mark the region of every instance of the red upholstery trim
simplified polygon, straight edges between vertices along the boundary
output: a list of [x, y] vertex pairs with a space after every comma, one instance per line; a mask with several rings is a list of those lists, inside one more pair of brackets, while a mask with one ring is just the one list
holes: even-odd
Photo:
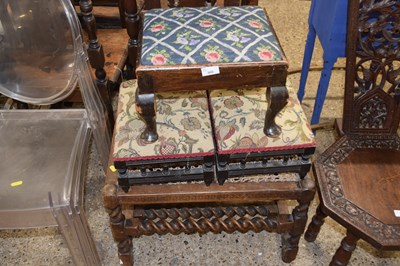
[[176, 154], [162, 155], [146, 156], [134, 157], [116, 158], [112, 157], [114, 158], [112, 159], [114, 162], [119, 161], [137, 161], [152, 160], [163, 159], [180, 158], [191, 157], [189, 158], [198, 157], [213, 156], [214, 154], [214, 152], [201, 152], [203, 153], [185, 154]]
[[218, 153], [221, 154], [235, 154], [242, 153], [261, 152], [272, 151], [285, 150], [289, 150], [302, 148], [306, 148], [315, 147], [316, 143], [314, 139], [312, 143], [296, 145], [281, 146], [273, 147], [267, 147], [248, 149], [240, 149], [224, 150], [220, 150], [218, 145]]

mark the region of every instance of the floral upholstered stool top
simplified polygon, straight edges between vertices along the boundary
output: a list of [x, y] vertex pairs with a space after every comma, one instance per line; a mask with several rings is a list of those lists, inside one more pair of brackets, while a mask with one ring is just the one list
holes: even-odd
[[263, 130], [263, 118], [268, 107], [265, 95], [266, 88], [212, 91], [209, 95], [204, 91], [174, 92], [157, 93], [157, 121], [160, 137], [153, 143], [144, 142], [140, 135], [146, 125], [136, 111], [135, 94], [137, 90], [137, 82], [132, 80], [122, 83], [120, 89], [118, 113], [114, 136], [113, 164], [119, 173], [119, 185], [126, 190], [131, 186], [136, 184], [177, 182], [184, 181], [203, 181], [208, 185], [217, 177], [218, 183], [223, 184], [227, 178], [241, 176], [259, 174], [276, 174], [285, 172], [298, 173], [302, 179], [310, 169], [310, 155], [314, 154], [315, 146], [314, 137], [300, 104], [290, 86], [288, 103], [278, 115], [276, 121], [283, 133], [277, 138], [265, 136]]
[[156, 65], [198, 65], [210, 63], [264, 62], [269, 61], [281, 61], [283, 56], [276, 38], [262, 8], [250, 6], [242, 7], [186, 8], [162, 9], [150, 10], [145, 13], [141, 59], [141, 66]]
[[156, 98], [157, 108], [157, 121], [160, 137], [154, 143], [147, 143], [139, 137], [145, 125], [136, 111], [135, 94], [137, 90], [137, 83], [134, 79], [121, 84], [119, 97], [118, 112], [114, 135], [114, 143], [112, 160], [119, 173], [118, 183], [124, 190], [128, 190], [131, 185], [151, 183], [162, 183], [203, 180], [208, 185], [214, 180], [214, 147], [207, 95], [205, 91], [170, 93], [159, 93]]
[[233, 7], [187, 8], [156, 9], [144, 12], [141, 53], [136, 73], [138, 80], [138, 89], [136, 93], [136, 104], [146, 126], [140, 137], [149, 143], [157, 140], [158, 136], [155, 115], [155, 93], [171, 91], [188, 91], [269, 87], [265, 92], [270, 103], [264, 122], [264, 133], [275, 137], [282, 133], [274, 121], [276, 114], [285, 106], [288, 96], [285, 86], [286, 82], [288, 64], [272, 27], [263, 8], [255, 6], [237, 6]]
[[284, 172], [298, 172], [303, 179], [311, 168], [310, 156], [315, 152], [315, 140], [309, 124], [295, 93], [292, 88], [288, 85], [289, 96], [287, 105], [283, 109], [276, 117], [276, 123], [281, 129], [281, 134], [277, 137], [266, 136], [263, 131], [265, 112], [268, 108], [268, 103], [265, 97], [265, 88], [231, 90], [215, 90], [210, 93], [210, 105], [214, 127], [214, 136], [216, 145], [218, 182], [222, 184], [227, 178], [252, 174], [276, 174]]

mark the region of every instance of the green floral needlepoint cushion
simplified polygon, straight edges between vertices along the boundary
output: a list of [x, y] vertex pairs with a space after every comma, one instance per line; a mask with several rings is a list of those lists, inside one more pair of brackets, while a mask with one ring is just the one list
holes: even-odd
[[293, 90], [289, 87], [289, 96], [288, 103], [284, 109], [278, 114], [275, 120], [278, 125], [282, 127], [282, 132], [278, 138], [272, 138], [265, 135], [263, 131], [265, 115], [268, 105], [266, 99], [266, 88], [231, 90], [215, 90], [210, 93], [212, 110], [215, 127], [215, 137], [217, 141], [218, 151], [221, 154], [225, 154], [247, 152], [256, 152], [277, 150], [292, 149], [306, 147], [314, 147], [315, 143], [314, 136], [300, 104]]
[[263, 8], [255, 6], [239, 6], [233, 7], [191, 8], [181, 8], [157, 9], [146, 11], [144, 16], [141, 65], [166, 65], [220, 63], [245, 62], [261, 62], [282, 60], [281, 48], [266, 16]]
[[116, 121], [113, 157], [113, 161], [124, 161], [147, 160], [169, 158], [192, 157], [214, 155], [214, 147], [209, 113], [207, 96], [205, 91], [165, 93], [156, 94], [156, 100], [157, 114], [156, 119], [159, 138], [155, 143], [146, 143], [141, 140], [140, 135], [145, 126], [135, 109], [135, 92], [137, 88], [137, 81], [128, 81], [121, 84], [120, 88], [119, 103], [119, 113]]

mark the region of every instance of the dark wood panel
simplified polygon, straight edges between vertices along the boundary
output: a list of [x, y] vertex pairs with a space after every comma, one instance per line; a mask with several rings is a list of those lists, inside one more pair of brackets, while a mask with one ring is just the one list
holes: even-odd
[[151, 93], [153, 89], [146, 86], [141, 86], [141, 82], [149, 82], [149, 78], [153, 85], [154, 91], [169, 91], [192, 90], [232, 89], [247, 87], [264, 87], [283, 86], [286, 84], [287, 70], [287, 62], [276, 62], [273, 67], [259, 64], [248, 64], [245, 66], [232, 64], [220, 65], [220, 74], [210, 76], [202, 77], [201, 72], [201, 67], [206, 67], [207, 65], [186, 66], [171, 67], [165, 72], [166, 68], [155, 68], [147, 69], [144, 67], [138, 67], [137, 74], [140, 87], [143, 93]]
[[133, 201], [137, 204], [160, 203], [177, 203], [210, 202], [215, 202], [215, 201], [231, 203], [236, 202], [253, 202], [264, 201], [268, 198], [269, 200], [288, 199], [297, 199], [297, 193], [301, 190], [296, 182], [264, 182], [266, 184], [260, 183], [240, 183], [236, 184], [230, 183], [226, 183], [222, 186], [214, 183], [209, 186], [202, 184], [170, 185], [169, 186], [157, 185], [144, 185], [132, 187], [128, 193], [120, 193], [119, 196], [121, 203], [126, 204]]

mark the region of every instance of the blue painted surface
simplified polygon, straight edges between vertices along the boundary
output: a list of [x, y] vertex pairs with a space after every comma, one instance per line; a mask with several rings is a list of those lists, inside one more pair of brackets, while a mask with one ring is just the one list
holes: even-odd
[[317, 124], [319, 120], [329, 84], [330, 79], [333, 66], [338, 57], [345, 57], [347, 25], [347, 12], [348, 0], [312, 0], [309, 17], [309, 32], [307, 38], [300, 81], [300, 84], [298, 92], [298, 97], [301, 103], [304, 96], [305, 90], [305, 86], [308, 74], [316, 36], [318, 36], [323, 49], [323, 56], [324, 64], [318, 88], [312, 117], [311, 124]]

